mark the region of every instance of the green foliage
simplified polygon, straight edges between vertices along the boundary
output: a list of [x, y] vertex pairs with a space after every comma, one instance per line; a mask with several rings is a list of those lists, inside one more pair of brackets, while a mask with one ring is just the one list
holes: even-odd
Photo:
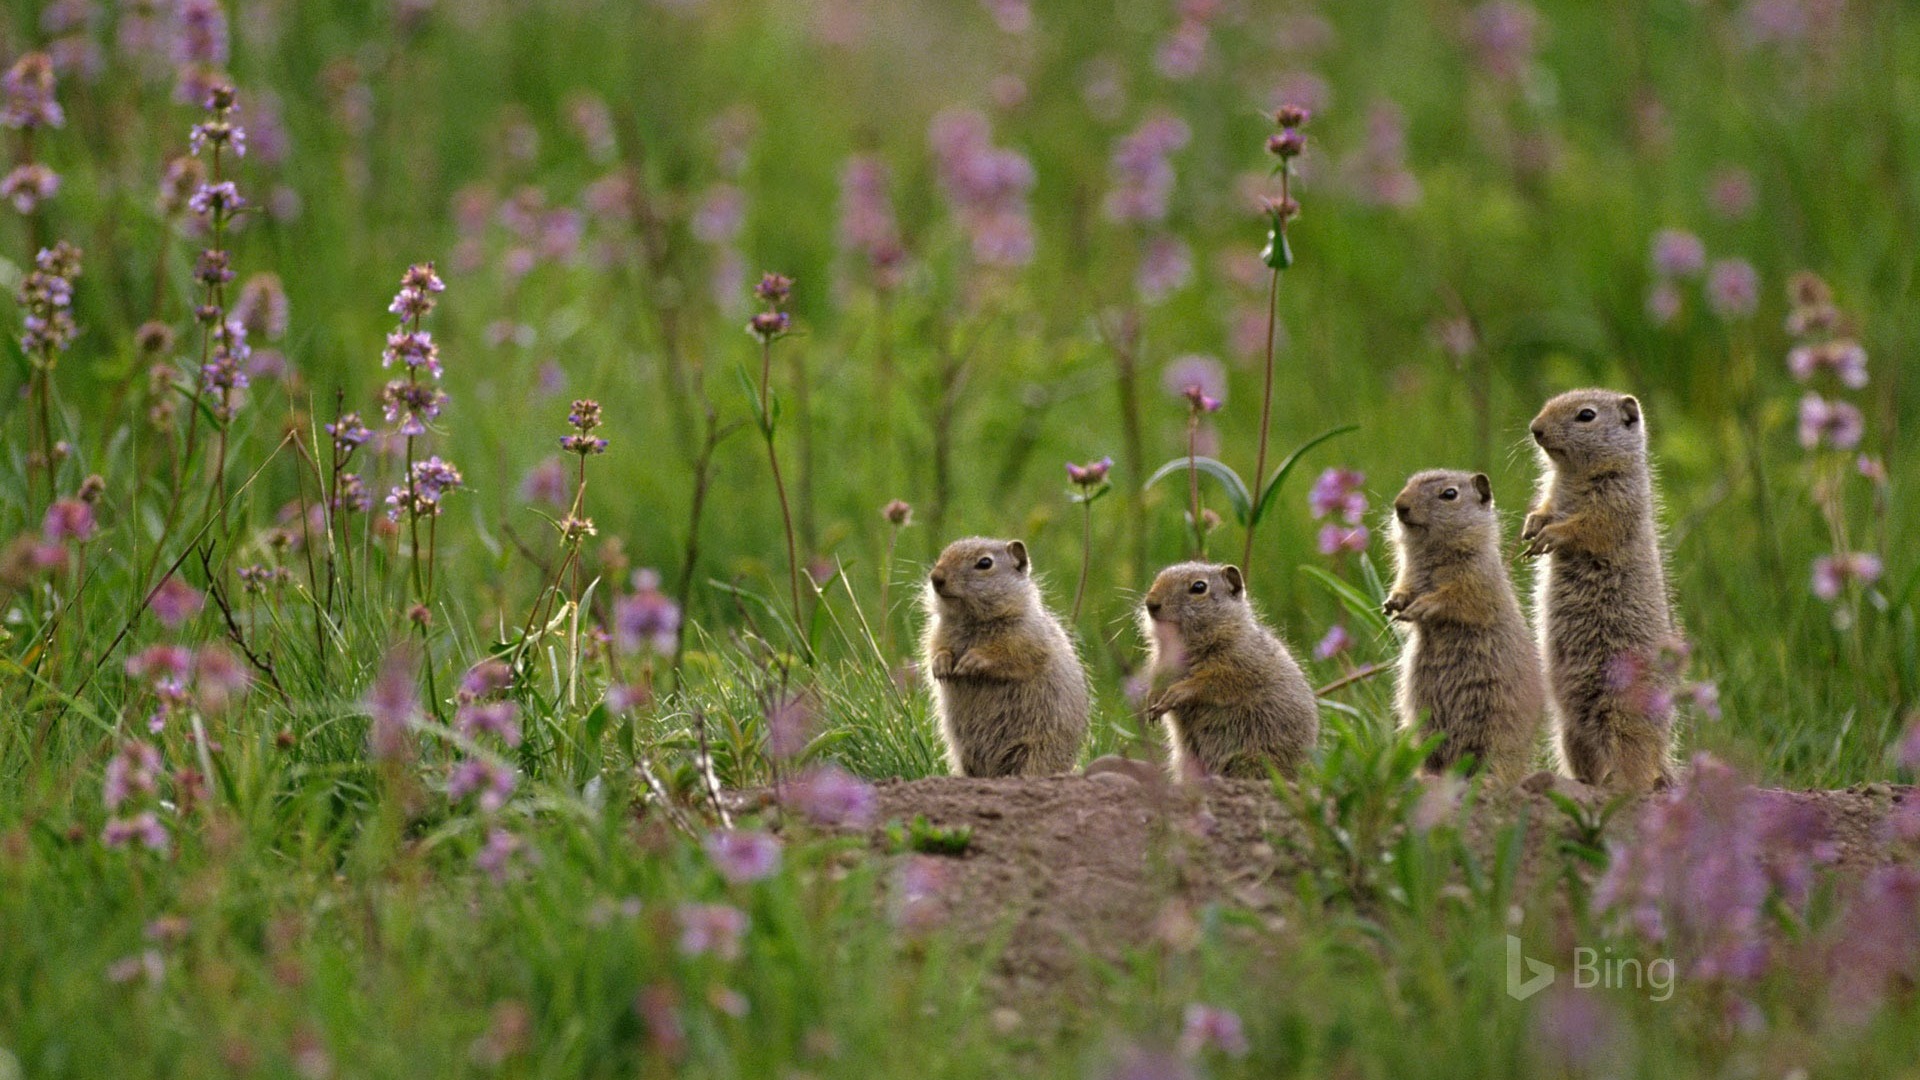
[[889, 823], [885, 831], [890, 847], [896, 851], [910, 851], [933, 855], [957, 856], [965, 854], [972, 842], [972, 828], [968, 826], [935, 826], [922, 814], [917, 814], [903, 825], [898, 822]]

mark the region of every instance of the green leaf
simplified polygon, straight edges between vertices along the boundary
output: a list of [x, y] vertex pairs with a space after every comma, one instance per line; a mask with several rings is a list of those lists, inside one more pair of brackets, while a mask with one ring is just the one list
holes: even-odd
[[1301, 566], [1301, 571], [1322, 585], [1339, 600], [1353, 618], [1365, 626], [1377, 637], [1387, 632], [1388, 623], [1380, 609], [1381, 600], [1369, 596], [1351, 584], [1320, 567], [1314, 566]]
[[1263, 487], [1258, 505], [1251, 516], [1256, 525], [1262, 518], [1271, 502], [1286, 479], [1307, 452], [1338, 436], [1359, 430], [1359, 425], [1344, 425], [1321, 433], [1295, 449], [1287, 458], [1282, 461]]
[[1286, 231], [1276, 224], [1272, 229], [1267, 229], [1267, 246], [1261, 250], [1259, 259], [1274, 269], [1285, 269], [1294, 263], [1294, 250], [1286, 242]]
[[1193, 470], [1212, 476], [1221, 484], [1234, 508], [1237, 521], [1244, 526], [1248, 522], [1252, 502], [1250, 493], [1245, 483], [1233, 469], [1218, 460], [1203, 456], [1191, 458], [1182, 456], [1166, 462], [1149, 477], [1143, 486], [1143, 490], [1152, 487], [1159, 481], [1171, 475], [1188, 471], [1190, 464]]

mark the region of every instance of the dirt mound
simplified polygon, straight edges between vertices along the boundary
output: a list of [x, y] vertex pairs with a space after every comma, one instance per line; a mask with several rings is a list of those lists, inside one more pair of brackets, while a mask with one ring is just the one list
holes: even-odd
[[[960, 856], [941, 857], [941, 886], [933, 899], [943, 919], [965, 935], [1001, 946], [996, 992], [1015, 999], [1058, 992], [1084, 971], [1088, 957], [1117, 962], [1129, 948], [1193, 933], [1192, 915], [1201, 905], [1220, 900], [1278, 921], [1299, 901], [1295, 883], [1313, 852], [1304, 829], [1264, 782], [1214, 781], [1201, 788], [1168, 786], [1152, 776], [1106, 775], [987, 780], [938, 778], [879, 785], [880, 821], [906, 821], [923, 814], [932, 826], [971, 828], [971, 842]], [[1574, 826], [1543, 792], [1554, 786], [1592, 808], [1602, 801], [1596, 793], [1564, 781], [1550, 784], [1544, 774], [1519, 789], [1490, 798], [1467, 813], [1462, 829], [1472, 847], [1486, 853], [1499, 829], [1523, 813], [1527, 824], [1522, 886], [1538, 876], [1547, 847]], [[1915, 788], [1876, 784], [1842, 791], [1786, 792], [1817, 811], [1838, 848], [1841, 868], [1855, 870], [1886, 859], [1880, 824], [1893, 808], [1920, 798]], [[1626, 837], [1639, 808], [1629, 806], [1607, 828], [1609, 838]]]

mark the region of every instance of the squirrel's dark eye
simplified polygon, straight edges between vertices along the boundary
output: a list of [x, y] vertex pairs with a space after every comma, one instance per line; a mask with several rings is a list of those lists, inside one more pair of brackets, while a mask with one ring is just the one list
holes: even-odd
[[1190, 593], [1197, 595], [1206, 593], [1208, 588], [1208, 583], [1204, 580], [1194, 580], [1190, 586]]
[[1583, 423], [1593, 421], [1597, 416], [1597, 412], [1592, 408], [1583, 408], [1576, 416], [1576, 420]]
[[991, 556], [982, 556], [975, 565], [975, 568], [982, 571], [991, 569], [995, 563]]
[[1440, 499], [1448, 501], [1452, 501], [1458, 498], [1458, 488], [1449, 487], [1440, 493]]

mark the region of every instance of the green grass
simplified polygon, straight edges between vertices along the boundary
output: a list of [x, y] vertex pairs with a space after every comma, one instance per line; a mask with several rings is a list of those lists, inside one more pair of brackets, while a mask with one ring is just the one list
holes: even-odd
[[[1266, 278], [1240, 280], [1266, 229], [1241, 187], [1265, 174], [1268, 94], [1301, 71], [1322, 79], [1283, 280], [1270, 465], [1325, 430], [1358, 427], [1308, 451], [1259, 521], [1251, 591], [1302, 655], [1338, 622], [1358, 644], [1309, 671], [1323, 685], [1396, 654], [1381, 619], [1382, 529], [1365, 557], [1321, 557], [1304, 492], [1323, 467], [1363, 469], [1376, 518], [1408, 473], [1439, 465], [1484, 468], [1514, 532], [1536, 475], [1525, 424], [1547, 395], [1581, 384], [1620, 386], [1645, 402], [1666, 508], [1673, 588], [1699, 677], [1719, 685], [1723, 716], [1685, 715], [1681, 746], [1730, 759], [1764, 784], [1814, 788], [1910, 778], [1892, 753], [1920, 698], [1920, 564], [1912, 544], [1920, 327], [1912, 240], [1920, 222], [1920, 20], [1900, 3], [1861, 3], [1810, 42], [1751, 45], [1742, 5], [1540, 3], [1539, 52], [1512, 83], [1474, 62], [1463, 4], [1327, 5], [1327, 36], [1257, 5], [1220, 14], [1196, 78], [1165, 78], [1154, 56], [1179, 17], [1162, 4], [1041, 4], [1027, 35], [1001, 32], [981, 5], [861, 6], [843, 43], [841, 6], [450, 2], [411, 22], [392, 5], [336, 0], [235, 10], [231, 69], [255, 143], [233, 177], [257, 209], [230, 238], [238, 277], [277, 273], [291, 302], [284, 377], [261, 376], [223, 427], [150, 377], [157, 362], [188, 387], [201, 358], [194, 238], [154, 197], [199, 111], [170, 101], [172, 74], [115, 52], [116, 5], [89, 23], [107, 66], [57, 83], [68, 123], [31, 141], [63, 186], [32, 215], [0, 207], [0, 285], [17, 288], [38, 245], [65, 238], [86, 250], [73, 301], [79, 335], [50, 380], [58, 495], [100, 475], [99, 531], [62, 571], [0, 574], [0, 1076], [385, 1074], [975, 1076], [1099, 1072], [1121, 1044], [1170, 1045], [1189, 1002], [1233, 1006], [1247, 1023], [1250, 1056], [1200, 1055], [1207, 1075], [1506, 1075], [1542, 1071], [1548, 1006], [1501, 993], [1506, 927], [1522, 911], [1530, 950], [1594, 940], [1640, 949], [1585, 909], [1615, 826], [1568, 817], [1555, 871], [1520, 896], [1511, 864], [1413, 827], [1412, 749], [1390, 736], [1391, 677], [1358, 680], [1327, 699], [1328, 737], [1296, 801], [1318, 863], [1284, 927], [1226, 907], [1198, 912], [1199, 940], [1088, 970], [1098, 995], [1044, 1026], [1002, 1024], [984, 984], [994, 953], [894, 924], [903, 858], [794, 830], [773, 878], [730, 886], [700, 850], [716, 785], [758, 787], [817, 760], [878, 780], [944, 771], [929, 701], [911, 668], [923, 568], [946, 540], [974, 533], [1024, 538], [1057, 609], [1089, 562], [1079, 641], [1097, 690], [1090, 756], [1150, 741], [1125, 690], [1143, 652], [1132, 610], [1155, 567], [1188, 554], [1184, 476], [1141, 489], [1156, 464], [1187, 453], [1186, 405], [1160, 385], [1176, 356], [1218, 355], [1229, 380], [1211, 457], [1253, 475], [1262, 370], [1233, 325], [1264, 310]], [[415, 585], [410, 539], [337, 522], [331, 541], [299, 523], [323, 490], [336, 401], [376, 422], [387, 305], [407, 264], [435, 259], [449, 286], [431, 317], [451, 401], [418, 450], [458, 461], [467, 480], [432, 530], [433, 588]], [[1843, 1029], [1794, 998], [1807, 973], [1786, 964], [1746, 993], [1762, 1023], [1730, 1027], [1722, 988], [1684, 982], [1673, 1004], [1604, 999], [1623, 1069], [1881, 1074], [1913, 1060], [1913, 1000]], [[928, 147], [928, 122], [953, 106], [977, 107], [1033, 167], [1034, 262], [1015, 273], [975, 267]], [[1786, 285], [1803, 268], [1824, 277], [1871, 359], [1866, 389], [1818, 388], [1858, 404], [1887, 486], [1797, 444]], [[802, 559], [820, 570], [795, 621], [778, 506], [755, 405], [762, 354], [741, 329], [752, 303], [709, 287], [728, 259], [795, 276], [794, 335], [773, 345], [774, 432]], [[1689, 280], [1682, 314], [1662, 328], [1646, 316], [1650, 237], [1680, 227], [1760, 271], [1758, 313], [1723, 322]], [[154, 697], [125, 663], [150, 645], [225, 642], [263, 659], [242, 704], [184, 712], [150, 735]], [[1116, 224], [1102, 214], [1114, 142], [1162, 108], [1189, 125], [1164, 228]], [[884, 296], [836, 242], [842, 167], [856, 151], [885, 160], [910, 269]], [[495, 206], [477, 231], [460, 222], [463, 193], [577, 209], [608, 176], [631, 185], [621, 214], [585, 214], [578, 258], [512, 269], [516, 239]], [[46, 505], [30, 356], [7, 346], [0, 539], [37, 535]], [[521, 484], [553, 455], [573, 397], [601, 401], [611, 450], [588, 461], [577, 558]], [[170, 775], [135, 801], [169, 826], [168, 854], [103, 847], [105, 771], [129, 739], [153, 743]], [[425, 641], [425, 707], [406, 763], [370, 758], [368, 692], [389, 653]], [[463, 672], [490, 654], [515, 662], [522, 744], [466, 740], [443, 727]], [[640, 568], [657, 569], [688, 624], [678, 660], [609, 648], [602, 633]], [[1396, 208], [1366, 199], [1359, 164], [1396, 107], [1419, 200]], [[738, 960], [682, 955], [678, 905], [733, 903], [751, 920]], [[1884, 576], [1829, 603], [1809, 591], [1813, 565], [1840, 537], [1885, 559]], [[448, 768], [470, 758], [514, 766], [519, 787], [495, 814], [447, 797]], [[168, 631], [142, 603], [171, 565], [229, 598]], [[1162, 230], [1191, 246], [1192, 280], [1157, 302], [1135, 291], [1142, 250]], [[1092, 506], [1090, 553], [1060, 465], [1114, 456], [1114, 493]], [[719, 183], [737, 185], [747, 211], [730, 246], [701, 240], [692, 213]], [[35, 5], [0, 12], [0, 56], [50, 44]], [[769, 756], [769, 712], [791, 700], [807, 719], [799, 761]], [[1213, 555], [1237, 558], [1244, 535], [1212, 478]], [[1716, 213], [1708, 189], [1729, 168], [1751, 179], [1751, 212]], [[474, 863], [495, 828], [524, 844], [499, 882]], [[572, 118], [583, 97], [605, 103], [612, 144], [583, 139]], [[378, 502], [402, 466], [365, 448], [356, 460]], [[178, 335], [173, 350], [142, 356], [135, 330], [155, 319]], [[1439, 324], [1468, 319], [1475, 346], [1458, 358], [1438, 344]], [[256, 596], [236, 576], [247, 566], [284, 567], [288, 581]], [[635, 1001], [650, 990], [684, 1028], [664, 1038]], [[1086, 89], [1106, 71], [1123, 89], [1111, 114]], [[1018, 76], [1024, 99], [995, 106], [995, 76]], [[603, 701], [612, 684], [644, 689], [630, 710]], [[895, 497], [916, 507], [902, 530], [881, 517]], [[270, 152], [273, 101], [292, 150]], [[1832, 915], [1781, 932], [1816, 942]]]

